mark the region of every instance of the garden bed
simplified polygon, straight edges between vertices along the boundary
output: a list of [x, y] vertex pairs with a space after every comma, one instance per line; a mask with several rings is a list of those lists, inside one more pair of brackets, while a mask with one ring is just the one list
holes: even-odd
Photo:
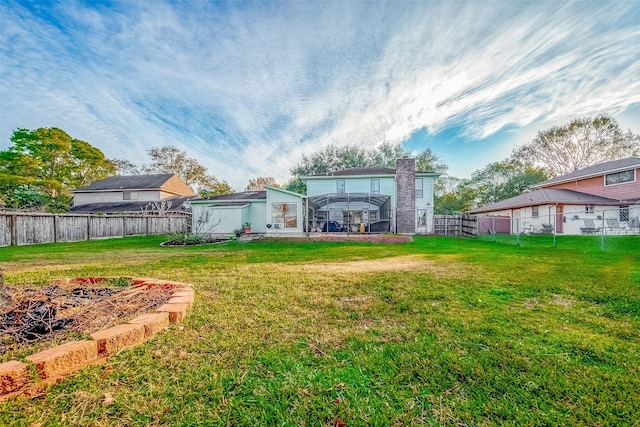
[[93, 279], [80, 278], [68, 280], [56, 280], [43, 287], [33, 288], [6, 288], [13, 302], [11, 308], [0, 316], [0, 357], [9, 352], [14, 352], [37, 343], [41, 347], [47, 347], [47, 343], [54, 340], [58, 342], [67, 338], [97, 331], [158, 307], [169, 299], [171, 290], [158, 287], [151, 289], [132, 287], [132, 281], [126, 278], [97, 280]]

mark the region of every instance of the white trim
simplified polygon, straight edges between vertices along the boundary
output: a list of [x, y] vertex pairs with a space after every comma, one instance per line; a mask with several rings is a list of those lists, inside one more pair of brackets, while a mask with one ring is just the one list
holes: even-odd
[[265, 189], [277, 191], [286, 194], [299, 197], [301, 198], [305, 198], [306, 196], [299, 193], [293, 192], [292, 191], [281, 188], [262, 184]]
[[[636, 174], [637, 169], [636, 168], [633, 168], [629, 169], [625, 169], [615, 172], [609, 172], [604, 174], [603, 177], [603, 183], [604, 187], [610, 187], [620, 185], [635, 183], [637, 180], [637, 172]], [[625, 172], [630, 170], [633, 174], [633, 180], [629, 181], [627, 181], [611, 184], [607, 184], [607, 178], [606, 180], [607, 175], [611, 175], [613, 174]]]

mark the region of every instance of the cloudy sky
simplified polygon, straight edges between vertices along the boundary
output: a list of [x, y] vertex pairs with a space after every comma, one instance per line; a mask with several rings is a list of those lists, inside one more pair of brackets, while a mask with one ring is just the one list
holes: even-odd
[[493, 161], [505, 159], [515, 145], [529, 141], [536, 132], [579, 116], [589, 116], [604, 112], [613, 115], [624, 129], [640, 132], [640, 5], [634, 1], [525, 2], [521, 1], [295, 1], [291, 2], [129, 1], [118, 2], [72, 1], [19, 2], [0, 0], [0, 149], [6, 149], [16, 128], [61, 127], [73, 137], [90, 142], [111, 158], [126, 158], [138, 164], [148, 161], [146, 150], [151, 146], [176, 145], [240, 191], [252, 176], [274, 176], [280, 183], [288, 180], [290, 165], [330, 144], [372, 146], [385, 142], [400, 143], [414, 151], [430, 147], [450, 165], [451, 175], [463, 177]]

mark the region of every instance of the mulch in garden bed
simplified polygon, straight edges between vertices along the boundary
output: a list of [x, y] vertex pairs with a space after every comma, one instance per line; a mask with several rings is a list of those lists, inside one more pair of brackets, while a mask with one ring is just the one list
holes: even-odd
[[34, 288], [19, 288], [7, 286], [7, 290], [13, 301], [9, 310], [0, 315], [0, 355], [36, 343], [43, 343], [75, 333], [81, 334], [90, 333], [120, 323], [125, 320], [158, 307], [166, 302], [171, 294], [171, 290], [158, 287], [147, 289], [140, 287], [132, 287], [128, 279], [107, 280], [96, 283], [90, 280], [77, 279], [68, 281], [55, 281], [47, 286]]

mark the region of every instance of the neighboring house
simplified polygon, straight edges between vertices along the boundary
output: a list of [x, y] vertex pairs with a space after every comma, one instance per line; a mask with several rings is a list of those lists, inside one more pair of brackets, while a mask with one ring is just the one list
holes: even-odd
[[392, 232], [413, 234], [433, 232], [434, 182], [440, 173], [415, 171], [415, 158], [402, 158], [397, 161], [397, 168], [356, 168], [337, 171], [326, 174], [301, 177], [306, 183], [310, 210], [310, 226], [325, 231], [334, 228], [353, 232], [362, 229], [374, 232]]
[[72, 212], [92, 213], [100, 212], [105, 213], [142, 212], [186, 210], [185, 202], [197, 196], [192, 189], [177, 176], [173, 174], [153, 174], [149, 175], [113, 176], [79, 188], [73, 191], [73, 202]]
[[361, 168], [338, 171], [323, 175], [302, 177], [308, 187], [306, 196], [275, 187], [264, 185], [265, 191], [250, 191], [191, 201], [193, 216], [193, 230], [199, 233], [231, 233], [247, 222], [251, 222], [251, 232], [271, 234], [280, 233], [301, 233], [307, 231], [326, 231], [422, 233], [430, 233], [433, 229], [433, 184], [439, 173], [415, 171], [415, 159], [406, 158], [398, 160], [398, 168]]
[[556, 177], [532, 187], [534, 191], [495, 203], [474, 209], [469, 212], [481, 217], [481, 224], [489, 224], [487, 217], [495, 217], [510, 218], [511, 233], [524, 232], [541, 232], [546, 229], [565, 234], [580, 234], [602, 228], [616, 228], [614, 224], [622, 230], [640, 230], [640, 157], [629, 157], [590, 166], [568, 174]]
[[192, 212], [192, 227], [195, 234], [231, 234], [236, 230], [242, 228], [245, 223], [251, 223], [251, 233], [300, 233], [304, 231], [303, 227], [305, 203], [305, 196], [276, 187], [264, 185], [265, 191], [248, 191], [223, 195], [205, 199], [191, 200]]

